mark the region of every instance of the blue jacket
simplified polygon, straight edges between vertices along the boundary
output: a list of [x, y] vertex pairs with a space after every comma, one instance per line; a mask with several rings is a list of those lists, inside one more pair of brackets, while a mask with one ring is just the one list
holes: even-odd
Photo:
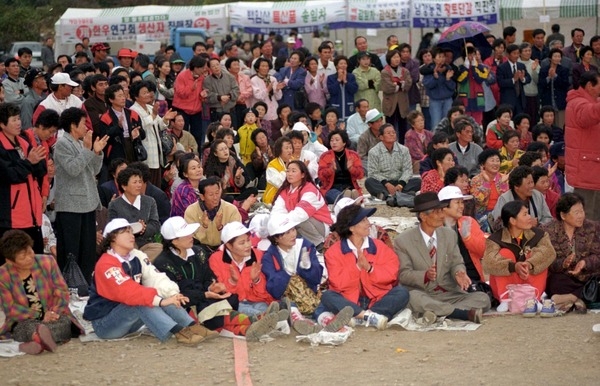
[[279, 105], [286, 104], [292, 107], [292, 110], [301, 110], [301, 106], [295, 106], [294, 101], [294, 94], [304, 87], [305, 82], [305, 78], [307, 73], [305, 69], [301, 67], [298, 67], [297, 70], [290, 75], [291, 67], [282, 67], [279, 71], [275, 76], [278, 82], [283, 82], [285, 78], [289, 79], [287, 86], [282, 89], [283, 96], [279, 101]]
[[354, 95], [358, 90], [358, 85], [355, 76], [351, 73], [347, 72], [347, 81], [345, 85], [338, 82], [338, 77], [337, 73], [327, 76], [327, 87], [330, 97], [329, 102], [330, 106], [337, 108], [341, 119], [345, 119], [354, 113]]
[[[437, 80], [434, 76], [432, 70], [432, 74], [428, 74], [423, 77], [423, 85], [425, 86], [427, 95], [430, 99], [439, 100], [443, 100], [451, 98], [456, 90], [456, 83], [453, 79], [448, 80], [446, 79], [445, 72], [438, 75]], [[429, 65], [432, 69], [436, 67], [434, 64]]]
[[[265, 275], [267, 280], [266, 289], [273, 298], [277, 299], [281, 299], [288, 285], [291, 276], [285, 271], [282, 257], [279, 252], [278, 247], [272, 244], [264, 254], [262, 260], [262, 271]], [[314, 245], [307, 240], [302, 239], [302, 248], [306, 248], [309, 252], [311, 265], [309, 269], [302, 269], [300, 266], [300, 258], [296, 269], [297, 274], [305, 280], [310, 288], [316, 292], [322, 277], [323, 269], [318, 260], [316, 254], [316, 249]]]
[[[570, 87], [569, 72], [567, 68], [559, 64], [556, 71], [556, 77], [549, 81], [548, 77], [550, 66], [546, 66], [541, 68], [538, 79], [538, 89], [541, 100], [541, 106], [548, 105], [552, 106], [558, 110], [565, 110], [566, 106], [566, 99], [567, 93]], [[554, 142], [558, 140], [553, 138]]]

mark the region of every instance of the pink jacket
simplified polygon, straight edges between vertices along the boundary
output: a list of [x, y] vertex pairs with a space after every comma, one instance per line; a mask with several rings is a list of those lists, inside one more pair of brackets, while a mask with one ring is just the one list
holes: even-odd
[[311, 183], [307, 183], [301, 189], [287, 189], [281, 192], [273, 204], [271, 215], [278, 215], [285, 216], [298, 223], [302, 223], [312, 217], [328, 225], [333, 223], [329, 210], [324, 198], [315, 185]]
[[[173, 107], [183, 110], [186, 113], [191, 115], [196, 114], [202, 111], [202, 101], [203, 99], [200, 94], [202, 91], [203, 77], [195, 79], [190, 69], [185, 69], [177, 77], [174, 84], [174, 88]], [[194, 83], [196, 84], [194, 89]]]
[[238, 102], [241, 104], [246, 104], [247, 107], [251, 107], [248, 102], [252, 95], [252, 86], [249, 76], [243, 73], [239, 72], [236, 77], [234, 76], [239, 88], [239, 93]]

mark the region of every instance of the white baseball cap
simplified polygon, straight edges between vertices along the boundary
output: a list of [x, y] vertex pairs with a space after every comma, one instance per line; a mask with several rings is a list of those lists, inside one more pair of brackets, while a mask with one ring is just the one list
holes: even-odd
[[267, 213], [256, 213], [253, 217], [249, 224], [249, 228], [254, 235], [261, 240], [257, 243], [257, 248], [262, 251], [266, 251], [271, 244], [268, 238], [268, 222], [270, 215]]
[[228, 242], [236, 237], [246, 234], [250, 233], [250, 229], [246, 228], [241, 222], [235, 221], [229, 223], [225, 225], [221, 231], [221, 240], [224, 244]]
[[52, 76], [51, 81], [52, 84], [57, 85], [69, 85], [73, 87], [75, 87], [79, 86], [79, 84], [73, 81], [67, 73], [56, 73], [56, 74]]
[[182, 237], [188, 236], [194, 234], [197, 230], [201, 224], [195, 223], [188, 224], [183, 217], [179, 216], [175, 216], [166, 220], [161, 227], [161, 234], [165, 240], [171, 240]]
[[382, 118], [383, 116], [383, 114], [376, 109], [370, 109], [366, 114], [365, 118], [368, 123], [372, 123]]
[[355, 204], [362, 201], [364, 198], [364, 196], [360, 196], [355, 199], [354, 199], [347, 197], [343, 197], [338, 200], [334, 207], [333, 212], [334, 210], [334, 215], [337, 217], [339, 213], [344, 207]]
[[292, 228], [296, 227], [299, 223], [293, 220], [286, 216], [279, 215], [269, 217], [268, 226], [268, 231], [270, 236], [272, 236], [285, 233]]
[[307, 125], [302, 122], [298, 121], [300, 122], [296, 122], [293, 127], [292, 130], [297, 131], [305, 131], [309, 133], [311, 133], [311, 131], [308, 127]]
[[471, 199], [474, 197], [471, 195], [463, 195], [459, 187], [453, 186], [446, 186], [439, 191], [438, 196], [439, 201], [442, 201], [456, 199]]
[[139, 233], [143, 228], [141, 223], [137, 222], [133, 223], [129, 223], [126, 219], [121, 218], [117, 218], [110, 221], [105, 227], [103, 233], [103, 237], [106, 237], [110, 233], [114, 231], [122, 228], [131, 227], [134, 234]]

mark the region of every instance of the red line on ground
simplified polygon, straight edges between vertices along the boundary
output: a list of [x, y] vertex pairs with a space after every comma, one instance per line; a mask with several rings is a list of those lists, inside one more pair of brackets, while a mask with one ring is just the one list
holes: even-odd
[[245, 339], [233, 338], [234, 354], [234, 367], [235, 371], [236, 383], [239, 386], [252, 386], [252, 381], [250, 376], [248, 358], [248, 353], [247, 344]]

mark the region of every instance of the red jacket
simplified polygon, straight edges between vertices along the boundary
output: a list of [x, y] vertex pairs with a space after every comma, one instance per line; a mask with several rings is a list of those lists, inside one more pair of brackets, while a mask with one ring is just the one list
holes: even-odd
[[42, 226], [42, 206], [41, 189], [42, 179], [46, 174], [46, 163], [42, 162], [32, 165], [26, 158], [31, 149], [31, 145], [21, 136], [15, 137], [24, 155], [24, 160], [4, 133], [0, 133], [0, 227], [18, 229], [30, 228], [34, 226]]
[[[329, 150], [321, 155], [318, 164], [318, 176], [321, 182], [320, 192], [324, 196], [330, 190], [334, 182], [336, 169], [335, 154], [333, 150]], [[357, 182], [357, 180], [364, 178], [364, 170], [361, 159], [357, 152], [349, 149], [345, 149], [346, 159], [346, 165], [351, 177], [353, 188], [357, 190], [362, 196], [362, 191]]]
[[[32, 128], [22, 131], [23, 134], [31, 145], [33, 147], [37, 147], [37, 142]], [[50, 186], [47, 174], [45, 174], [42, 181], [41, 192], [41, 197], [48, 197], [50, 189]], [[50, 147], [47, 141], [41, 141], [41, 146], [45, 147], [46, 153], [46, 162], [50, 154]]]
[[[486, 244], [486, 236], [475, 219], [469, 216], [462, 216], [458, 222], [458, 228], [460, 233], [464, 221], [470, 221], [471, 229], [470, 235], [466, 238], [461, 238], [470, 255], [472, 262], [479, 274], [481, 281], [485, 281], [485, 279], [481, 261], [485, 252]], [[457, 237], [462, 237], [459, 233]]]
[[580, 87], [576, 90], [570, 90], [567, 95], [567, 104], [565, 116], [565, 173], [568, 184], [576, 188], [595, 190], [600, 190], [600, 102], [592, 97], [586, 90]]
[[191, 70], [187, 69], [181, 72], [177, 77], [174, 84], [173, 107], [182, 110], [187, 114], [192, 115], [202, 112], [202, 101], [203, 99], [200, 94], [202, 91], [204, 77], [194, 78]]
[[338, 293], [348, 300], [357, 304], [359, 303], [359, 296], [367, 296], [370, 300], [370, 306], [377, 302], [398, 284], [398, 274], [400, 266], [399, 258], [394, 251], [378, 239], [369, 239], [369, 247], [362, 252], [374, 268], [371, 273], [357, 267], [357, 258], [349, 246], [347, 239], [342, 239], [330, 247], [325, 253], [325, 262], [329, 277], [329, 289]]
[[237, 294], [240, 301], [259, 302], [271, 303], [274, 299], [266, 290], [266, 276], [261, 271], [259, 283], [253, 285], [250, 275], [251, 266], [254, 262], [261, 263], [262, 257], [262, 251], [252, 248], [251, 257], [245, 264], [240, 274], [240, 278], [235, 286], [229, 280], [231, 276], [230, 272], [230, 268], [237, 269], [237, 265], [233, 263], [230, 254], [224, 252], [224, 246], [221, 246], [217, 251], [210, 256], [209, 261], [209, 266], [216, 276], [218, 282], [224, 283], [228, 291], [234, 294]]

